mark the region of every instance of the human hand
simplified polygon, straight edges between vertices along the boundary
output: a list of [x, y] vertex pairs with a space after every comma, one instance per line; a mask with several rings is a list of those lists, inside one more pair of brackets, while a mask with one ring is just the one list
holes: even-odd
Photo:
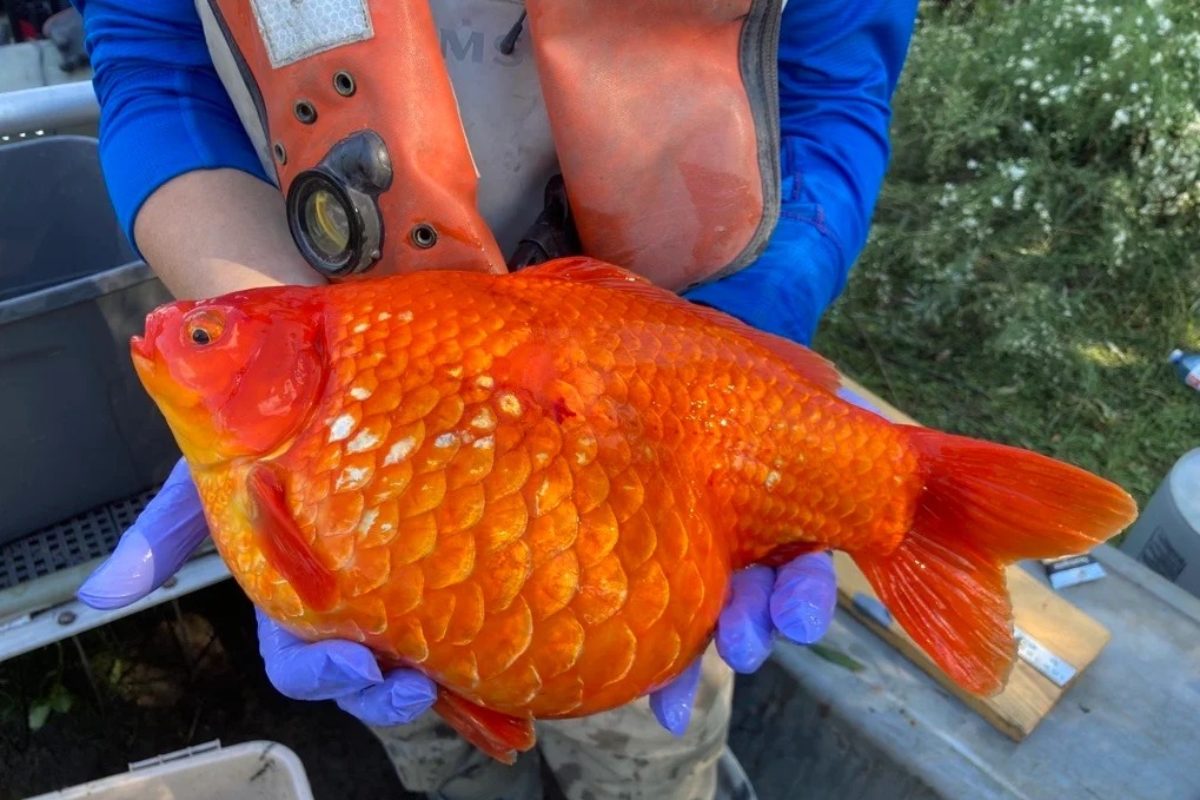
[[[304, 700], [333, 700], [344, 710], [370, 725], [387, 726], [412, 722], [436, 702], [436, 685], [421, 673], [403, 668], [382, 674], [370, 649], [355, 642], [334, 639], [309, 644], [292, 635], [256, 608], [260, 649], [271, 684], [286, 697]], [[179, 569], [208, 533], [200, 500], [184, 460], [178, 462], [160, 491], [125, 534], [111, 556], [85, 581], [76, 594], [82, 602], [97, 609], [111, 609], [126, 606], [149, 594]]]
[[429, 710], [438, 698], [436, 684], [422, 673], [408, 669], [397, 669], [382, 674], [373, 653], [363, 645], [345, 640], [326, 640], [308, 643], [291, 634], [256, 608], [260, 649], [270, 682], [282, 694], [296, 700], [334, 700], [340, 708], [369, 725], [384, 727], [410, 723]]
[[[736, 572], [731, 579], [730, 596], [718, 620], [715, 639], [718, 653], [737, 673], [753, 673], [769, 658], [776, 634], [798, 644], [813, 644], [824, 635], [831, 621], [836, 600], [836, 579], [831, 558], [826, 552], [803, 554], [778, 569], [757, 565]], [[650, 695], [650, 705], [657, 719], [669, 731], [679, 737], [686, 730], [700, 676], [700, 657], [687, 670], [669, 684]]]

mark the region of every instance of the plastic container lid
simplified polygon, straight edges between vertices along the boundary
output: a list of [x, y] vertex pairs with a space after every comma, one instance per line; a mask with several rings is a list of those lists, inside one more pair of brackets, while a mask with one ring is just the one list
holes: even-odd
[[266, 741], [252, 741], [221, 749], [218, 742], [130, 764], [130, 772], [27, 799], [32, 800], [140, 800], [148, 798], [169, 798], [175, 800], [314, 800], [303, 766], [294, 752], [282, 744]]

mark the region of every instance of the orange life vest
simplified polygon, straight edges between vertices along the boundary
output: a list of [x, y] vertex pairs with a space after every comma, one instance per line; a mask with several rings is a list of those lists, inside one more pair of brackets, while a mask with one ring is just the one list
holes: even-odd
[[[288, 198], [294, 233], [303, 238], [307, 219], [324, 212], [358, 230], [358, 256], [332, 273], [335, 278], [430, 268], [503, 269], [549, 177], [560, 172], [581, 252], [632, 269], [675, 291], [735, 271], [759, 255], [775, 225], [779, 207], [777, 50], [781, 0], [471, 0], [196, 0], [214, 62], [264, 163]], [[494, 70], [498, 88], [483, 95], [463, 90], [472, 66]], [[495, 29], [477, 34], [474, 26], [499, 14], [525, 22], [507, 38]], [[349, 220], [319, 191], [325, 177], [340, 180]], [[509, 193], [503, 183], [506, 172], [516, 177]], [[477, 170], [479, 150], [489, 159]]]

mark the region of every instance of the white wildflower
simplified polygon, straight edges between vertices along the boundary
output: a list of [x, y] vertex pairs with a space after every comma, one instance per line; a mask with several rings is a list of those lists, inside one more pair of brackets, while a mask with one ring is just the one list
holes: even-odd
[[1004, 162], [999, 165], [999, 171], [1015, 183], [1019, 183], [1028, 173], [1028, 169], [1020, 163], [1011, 162]]
[[1025, 186], [1019, 186], [1014, 190], [1012, 198], [1014, 210], [1019, 211], [1023, 209], [1027, 192]]

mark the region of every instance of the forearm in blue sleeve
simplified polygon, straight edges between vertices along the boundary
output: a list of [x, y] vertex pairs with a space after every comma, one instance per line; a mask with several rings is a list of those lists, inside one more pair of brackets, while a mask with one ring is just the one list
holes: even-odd
[[178, 175], [198, 169], [235, 168], [267, 180], [263, 167], [217, 75], [206, 46], [199, 18], [191, 0], [74, 0], [84, 19], [87, 47], [94, 71], [93, 84], [100, 103], [100, 158], [114, 209], [123, 228], [133, 245], [134, 220], [144, 201], [160, 186]]
[[784, 11], [779, 60], [781, 132], [783, 137], [782, 165], [785, 172], [783, 225], [810, 224], [822, 234], [835, 257], [828, 274], [815, 277], [825, 285], [809, 288], [822, 301], [821, 310], [842, 291], [848, 271], [865, 244], [870, 222], [890, 157], [891, 100], [905, 60], [916, 17], [917, 0], [791, 0]]

